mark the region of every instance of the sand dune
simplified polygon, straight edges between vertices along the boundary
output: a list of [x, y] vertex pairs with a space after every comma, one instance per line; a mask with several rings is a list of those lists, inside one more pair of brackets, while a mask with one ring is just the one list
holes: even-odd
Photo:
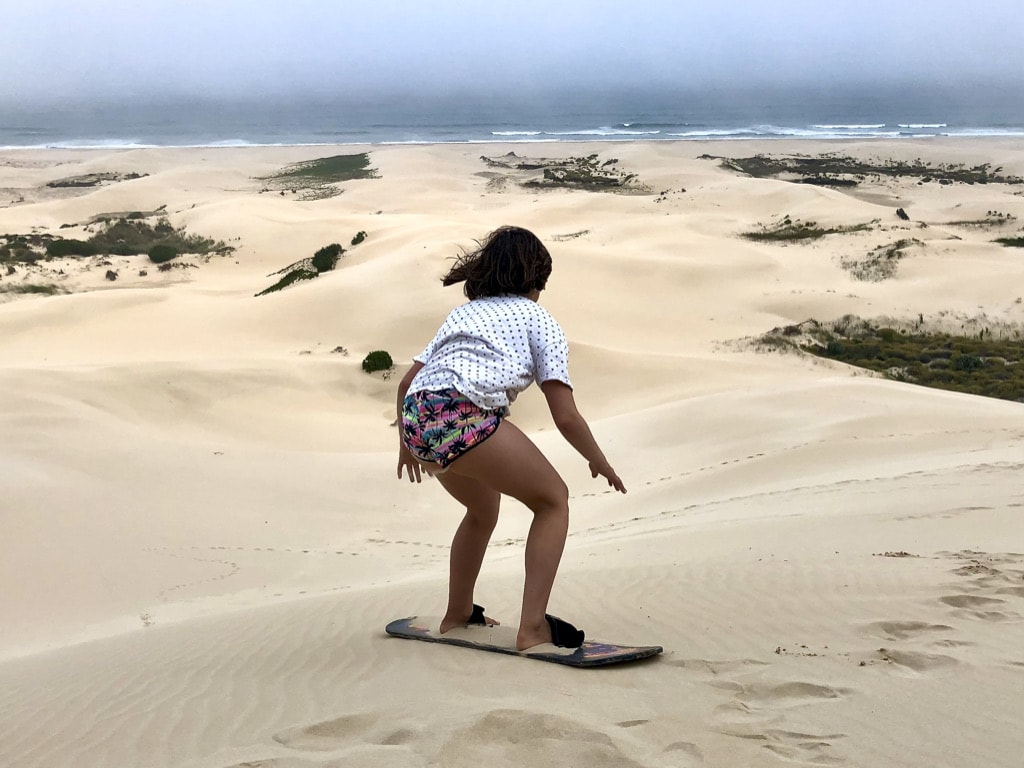
[[[722, 766], [735, 765], [1020, 766], [1024, 677], [1024, 437], [1021, 404], [920, 388], [826, 361], [754, 350], [748, 340], [778, 326], [855, 315], [956, 328], [1024, 329], [1024, 264], [1017, 249], [995, 246], [993, 230], [956, 224], [996, 210], [1017, 217], [999, 233], [1019, 232], [1024, 206], [1019, 185], [918, 185], [914, 179], [868, 179], [855, 193], [739, 175], [700, 155], [819, 154], [993, 165], [1024, 176], [1024, 150], [995, 139], [844, 143], [654, 143], [368, 148], [380, 178], [343, 182], [341, 195], [313, 202], [261, 191], [265, 177], [289, 163], [364, 147], [9, 152], [0, 153], [0, 205], [0, 232], [80, 235], [93, 215], [165, 208], [172, 223], [236, 247], [163, 274], [141, 257], [54, 261], [0, 276], [0, 287], [51, 282], [66, 293], [41, 297], [0, 293], [0, 766], [187, 766], [195, 768], [440, 765]], [[665, 646], [652, 662], [591, 672], [385, 637], [387, 620], [443, 608], [448, 544], [459, 514], [435, 482], [416, 487], [394, 481], [393, 376], [364, 374], [359, 363], [371, 349], [388, 349], [402, 371], [462, 295], [438, 284], [448, 258], [504, 222], [533, 228], [551, 247], [556, 269], [543, 299], [569, 335], [577, 400], [630, 491], [625, 498], [606, 491], [556, 433], [536, 390], [523, 394], [512, 413], [565, 475], [572, 493], [572, 531], [551, 608], [602, 640]], [[480, 158], [512, 151], [549, 157], [594, 152], [639, 175], [647, 194], [610, 194], [491, 185]], [[481, 578], [478, 599], [505, 624], [517, 621], [527, 510], [507, 501]], [[871, 229], [798, 245], [757, 244], [739, 235], [787, 216], [841, 227], [874, 221]], [[275, 272], [335, 241], [349, 249], [333, 272], [260, 298]], [[919, 241], [890, 279], [858, 281], [842, 263], [902, 237]], [[88, 189], [53, 191], [45, 183], [77, 174], [114, 172], [148, 175]]]

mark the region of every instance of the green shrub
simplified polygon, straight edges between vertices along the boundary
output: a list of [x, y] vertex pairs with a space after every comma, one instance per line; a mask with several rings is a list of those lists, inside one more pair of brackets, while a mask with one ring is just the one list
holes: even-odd
[[376, 371], [387, 370], [393, 367], [393, 361], [391, 356], [388, 352], [381, 350], [369, 352], [362, 362], [362, 369], [368, 373], [372, 373]]
[[148, 256], [151, 262], [159, 264], [172, 260], [179, 255], [177, 250], [172, 246], [164, 244], [155, 244], [148, 250]]
[[368, 234], [364, 231], [360, 231], [352, 238], [351, 243], [352, 246], [356, 246], [365, 240]]
[[982, 358], [968, 354], [961, 354], [954, 360], [954, 368], [959, 371], [965, 371], [969, 373], [980, 369], [984, 364]]
[[342, 247], [338, 243], [334, 243], [317, 250], [312, 258], [312, 267], [318, 274], [330, 271], [334, 269], [340, 256], [344, 251]]
[[90, 242], [73, 239], [57, 239], [47, 243], [46, 248], [47, 254], [52, 257], [81, 256], [90, 256], [94, 255], [98, 252], [96, 247]]

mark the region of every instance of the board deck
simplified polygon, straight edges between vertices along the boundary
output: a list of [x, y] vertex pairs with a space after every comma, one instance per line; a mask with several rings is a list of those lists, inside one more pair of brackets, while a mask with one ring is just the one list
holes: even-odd
[[471, 626], [464, 629], [454, 629], [442, 635], [436, 631], [440, 619], [414, 616], [389, 622], [385, 630], [391, 636], [494, 652], [576, 667], [595, 667], [635, 661], [652, 657], [663, 652], [662, 646], [626, 646], [600, 642], [585, 641], [578, 649], [566, 649], [548, 645], [543, 648], [552, 650], [533, 652], [520, 652], [515, 647], [515, 628], [499, 626]]

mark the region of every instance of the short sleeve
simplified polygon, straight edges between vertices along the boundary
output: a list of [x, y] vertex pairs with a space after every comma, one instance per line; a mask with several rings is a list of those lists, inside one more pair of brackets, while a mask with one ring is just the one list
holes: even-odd
[[563, 331], [553, 317], [544, 312], [537, 329], [534, 344], [533, 356], [535, 363], [535, 381], [539, 385], [548, 380], [555, 380], [560, 381], [572, 387], [568, 369], [568, 359], [569, 353], [567, 341]]
[[413, 357], [414, 361], [426, 364], [445, 338], [447, 334], [447, 330], [450, 322], [446, 320], [433, 339], [428, 344], [421, 353]]

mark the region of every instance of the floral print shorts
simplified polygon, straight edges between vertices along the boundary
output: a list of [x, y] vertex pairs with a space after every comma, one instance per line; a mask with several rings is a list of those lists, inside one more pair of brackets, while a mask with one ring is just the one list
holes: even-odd
[[403, 441], [416, 458], [422, 461], [439, 464], [443, 470], [462, 454], [485, 440], [495, 432], [506, 413], [506, 409], [484, 410], [453, 388], [436, 392], [426, 391], [409, 394], [403, 401], [401, 430]]

